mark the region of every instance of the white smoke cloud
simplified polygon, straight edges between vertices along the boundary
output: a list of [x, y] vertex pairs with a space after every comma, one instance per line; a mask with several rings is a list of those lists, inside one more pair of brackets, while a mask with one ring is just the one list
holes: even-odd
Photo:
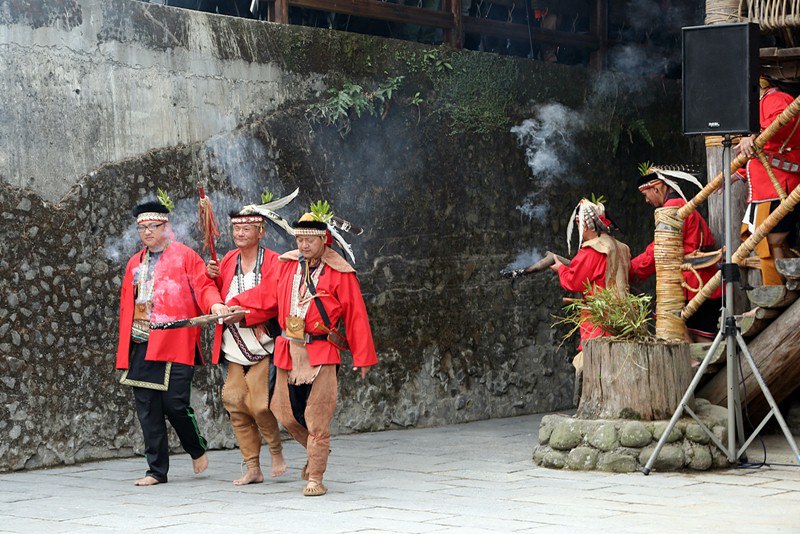
[[571, 162], [575, 159], [574, 136], [584, 128], [585, 122], [582, 115], [559, 103], [548, 103], [537, 108], [533, 119], [527, 119], [521, 124], [511, 128], [511, 132], [516, 135], [519, 145], [524, 147], [527, 163], [534, 177], [544, 186], [557, 180], [575, 181], [571, 171]]

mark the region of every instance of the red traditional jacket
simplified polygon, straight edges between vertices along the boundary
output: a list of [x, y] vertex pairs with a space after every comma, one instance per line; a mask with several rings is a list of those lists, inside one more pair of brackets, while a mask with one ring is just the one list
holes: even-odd
[[[798, 125], [798, 118], [795, 117], [782, 128], [764, 145], [763, 150], [769, 161], [774, 155], [786, 162], [800, 164], [800, 129]], [[760, 202], [778, 200], [779, 196], [763, 165], [756, 157], [748, 161], [745, 168], [739, 170], [739, 176], [748, 183], [748, 202]], [[774, 88], [770, 88], [760, 100], [760, 125], [762, 130], [767, 128], [774, 120], [794, 99], [789, 95]], [[773, 164], [773, 172], [784, 191], [788, 194], [800, 184], [800, 172], [789, 172], [776, 168]]]
[[[343, 320], [350, 349], [352, 353], [354, 366], [359, 367], [373, 366], [378, 362], [366, 309], [355, 272], [344, 259], [331, 249], [326, 248], [323, 258], [323, 269], [316, 286], [317, 292], [326, 296], [320, 297], [333, 327]], [[260, 285], [231, 299], [228, 305], [238, 305], [251, 310], [245, 317], [247, 326], [257, 324], [276, 316], [282, 329], [286, 330], [286, 318], [290, 314], [293, 282], [298, 269], [298, 250], [281, 255], [273, 273], [263, 279]], [[338, 349], [324, 338], [306, 345], [311, 366], [341, 363]], [[279, 336], [275, 341], [274, 364], [281, 369], [291, 370], [292, 366], [289, 351], [289, 340]], [[323, 331], [315, 327], [315, 323], [324, 324], [316, 304], [312, 302], [309, 306], [305, 319], [305, 332], [312, 335], [322, 335]]]
[[[583, 243], [577, 253], [568, 266], [562, 264], [558, 270], [559, 282], [564, 290], [582, 293], [584, 297], [594, 295], [598, 288], [606, 288], [611, 280], [627, 289], [627, 277], [630, 260], [630, 253], [627, 247], [606, 235]], [[581, 351], [584, 340], [611, 335], [588, 320], [584, 320], [580, 327], [580, 337], [581, 341], [578, 347]], [[609, 256], [604, 251], [615, 246], [613, 265], [609, 265]]]
[[[683, 235], [683, 254], [687, 255], [701, 248], [714, 249], [714, 237], [704, 218], [695, 210], [684, 220]], [[652, 241], [646, 248], [644, 252], [631, 260], [630, 280], [645, 280], [655, 274], [654, 244]], [[711, 280], [718, 270], [717, 266], [711, 266], [697, 271], [704, 284]], [[683, 270], [682, 274], [685, 282], [692, 288], [698, 288], [698, 281], [693, 272]], [[686, 204], [686, 201], [679, 197], [668, 198], [663, 207], [680, 207]], [[686, 301], [691, 300], [696, 293], [684, 287], [684, 293]], [[721, 287], [718, 287], [710, 298], [721, 298]]]
[[[224, 299], [227, 295], [236, 272], [237, 261], [240, 255], [239, 249], [234, 249], [225, 255], [220, 264], [220, 274], [213, 280], [220, 292], [220, 294]], [[278, 262], [279, 255], [275, 252], [269, 249], [264, 248], [264, 256], [260, 271], [262, 283]], [[221, 346], [223, 334], [223, 326], [218, 324], [215, 331], [214, 342], [212, 356], [212, 363], [218, 363], [221, 355]]]
[[[190, 318], [210, 312], [211, 306], [222, 302], [218, 289], [207, 276], [205, 265], [201, 257], [191, 249], [181, 243], [172, 241], [163, 252], [155, 267], [154, 274], [152, 322], [163, 322]], [[190, 365], [194, 364], [196, 351], [200, 351], [200, 326], [170, 330], [151, 330], [145, 359], [151, 361], [167, 361]], [[135, 276], [147, 249], [142, 249], [129, 260], [121, 287], [119, 335], [116, 365], [118, 369], [128, 369], [135, 298]]]

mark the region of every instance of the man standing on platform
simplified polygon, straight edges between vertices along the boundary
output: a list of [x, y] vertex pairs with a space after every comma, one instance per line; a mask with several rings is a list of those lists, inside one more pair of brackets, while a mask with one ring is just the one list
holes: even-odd
[[[742, 236], [745, 240], [779, 205], [781, 196], [777, 188], [787, 195], [800, 184], [800, 133], [798, 129], [800, 122], [796, 116], [763, 146], [763, 151], [767, 166], [758, 158], [749, 160], [745, 168], [739, 170], [737, 176], [748, 182], [748, 205], [742, 225]], [[792, 257], [789, 247], [793, 245], [795, 229], [798, 219], [798, 212], [794, 210], [789, 212], [757, 246], [755, 250], [760, 260], [763, 285], [781, 285], [785, 283], [775, 267], [775, 259]], [[759, 115], [762, 130], [767, 128], [786, 108], [795, 99], [773, 86], [769, 79], [763, 76], [760, 79], [760, 92]], [[742, 138], [737, 148], [745, 155], [751, 158], [756, 156], [754, 143], [756, 135]]]
[[[271, 360], [275, 342], [273, 338], [280, 335], [280, 328], [273, 317], [268, 322], [246, 327], [234, 324], [218, 325], [215, 334], [212, 362], [217, 364], [221, 353], [227, 364], [227, 371], [222, 393], [223, 403], [229, 414], [239, 448], [248, 469], [242, 477], [234, 481], [234, 486], [263, 482], [264, 476], [260, 466], [260, 455], [262, 435], [268, 444], [271, 456], [271, 477], [281, 476], [286, 470], [278, 424], [269, 407], [271, 393], [270, 386], [274, 386], [274, 367]], [[214, 280], [222, 295], [228, 300], [258, 285], [268, 277], [278, 261], [278, 254], [258, 244], [265, 233], [265, 219], [261, 214], [249, 213], [231, 213], [232, 235], [237, 248], [227, 253], [219, 265], [212, 260], [207, 265], [208, 276]]]
[[[687, 203], [686, 199], [676, 180], [684, 180], [702, 188], [698, 180], [690, 174], [679, 169], [666, 166], [657, 166], [647, 163], [640, 167], [639, 189], [647, 203], [655, 208], [668, 207], [680, 208]], [[713, 339], [718, 331], [718, 322], [721, 306], [721, 286], [713, 293], [686, 322], [685, 339], [690, 342], [699, 342]], [[705, 219], [695, 210], [684, 220], [683, 233], [683, 244], [684, 258], [694, 253], [714, 250], [714, 237]], [[630, 281], [643, 281], [655, 274], [655, 245], [652, 241], [642, 253], [631, 260]], [[703, 268], [682, 271], [684, 282], [684, 298], [687, 303], [698, 291], [698, 287], [707, 283], [716, 273], [718, 269], [715, 264]]]
[[[577, 223], [579, 236], [579, 251], [568, 265], [563, 265], [556, 255], [554, 264], [550, 267], [558, 276], [560, 284], [566, 291], [582, 293], [584, 297], [592, 295], [600, 288], [614, 288], [619, 291], [628, 292], [628, 275], [630, 267], [630, 252], [629, 247], [609, 235], [612, 224], [605, 216], [605, 209], [600, 200], [593, 202], [584, 197], [573, 211], [568, 229], [568, 246], [571, 239], [573, 223]], [[580, 326], [580, 337], [579, 352], [572, 360], [576, 371], [574, 401], [576, 406], [580, 400], [583, 372], [583, 342], [589, 339], [610, 335], [600, 327], [585, 319]]]
[[[307, 449], [307, 463], [301, 476], [309, 481], [303, 491], [304, 496], [322, 496], [328, 491], [323, 482], [330, 446], [330, 426], [335, 409], [338, 392], [337, 370], [341, 362], [339, 350], [351, 350], [354, 366], [364, 379], [370, 367], [378, 363], [365, 305], [355, 271], [344, 258], [330, 248], [332, 235], [329, 225], [332, 215], [319, 203], [293, 225], [298, 249], [280, 255], [276, 277], [267, 277], [259, 286], [228, 301], [233, 310], [248, 309], [252, 312], [244, 317], [248, 325], [257, 324], [277, 315], [283, 334], [276, 340], [274, 359], [277, 375], [272, 407], [277, 418], [292, 436]], [[340, 320], [345, 324], [347, 340], [340, 334], [337, 327]]]
[[192, 457], [195, 474], [207, 468], [206, 443], [200, 432], [189, 400], [195, 362], [202, 362], [199, 326], [170, 330], [150, 330], [149, 323], [180, 320], [208, 313], [223, 314], [228, 312], [215, 285], [207, 276], [204, 262], [197, 253], [175, 240], [169, 222], [169, 199], [165, 198], [166, 203], [150, 202], [139, 205], [133, 210], [138, 232], [144, 247], [129, 260], [121, 287], [119, 337], [115, 368], [125, 370], [120, 383], [132, 386], [137, 414], [144, 435], [145, 453], [149, 466], [145, 476], [134, 483], [138, 486], [149, 486], [166, 482], [169, 465], [169, 450], [165, 415], [174, 428], [184, 449]]

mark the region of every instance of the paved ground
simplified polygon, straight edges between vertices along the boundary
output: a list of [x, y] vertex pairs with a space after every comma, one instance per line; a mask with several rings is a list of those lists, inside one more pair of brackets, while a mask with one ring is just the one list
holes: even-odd
[[[288, 533], [369, 532], [741, 532], [800, 532], [800, 466], [775, 466], [752, 470], [738, 469], [701, 474], [622, 474], [555, 471], [535, 467], [530, 460], [541, 416], [529, 416], [438, 428], [375, 433], [334, 438], [326, 481], [331, 491], [326, 497], [303, 498], [299, 470], [303, 462], [303, 450], [292, 441], [284, 448], [291, 468], [283, 478], [257, 485], [235, 488], [230, 481], [240, 473], [239, 451], [211, 451], [208, 471], [195, 478], [188, 455], [173, 456], [169, 484], [148, 488], [134, 488], [132, 481], [144, 473], [143, 458], [99, 462], [64, 468], [0, 475], [0, 532], [126, 532], [157, 529], [163, 532], [284, 532]], [[771, 461], [790, 461], [784, 439], [778, 435], [767, 441]], [[762, 456], [760, 450], [752, 452], [751, 459]]]

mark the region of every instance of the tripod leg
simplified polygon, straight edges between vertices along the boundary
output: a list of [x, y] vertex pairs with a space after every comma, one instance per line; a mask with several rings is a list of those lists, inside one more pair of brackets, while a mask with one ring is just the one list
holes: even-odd
[[642, 471], [644, 475], [649, 475], [650, 471], [666, 441], [683, 413], [688, 402], [704, 374], [723, 337], [723, 333], [720, 329], [708, 352], [697, 370], [693, 379], [686, 391], [671, 419]]
[[741, 349], [741, 351], [748, 363], [754, 376], [758, 383], [766, 400], [773, 411], [773, 414], [778, 422], [783, 432], [790, 447], [799, 463], [800, 463], [800, 452], [792, 434], [787, 425], [776, 403], [757, 368], [755, 363], [741, 335], [737, 332], [736, 339]]

